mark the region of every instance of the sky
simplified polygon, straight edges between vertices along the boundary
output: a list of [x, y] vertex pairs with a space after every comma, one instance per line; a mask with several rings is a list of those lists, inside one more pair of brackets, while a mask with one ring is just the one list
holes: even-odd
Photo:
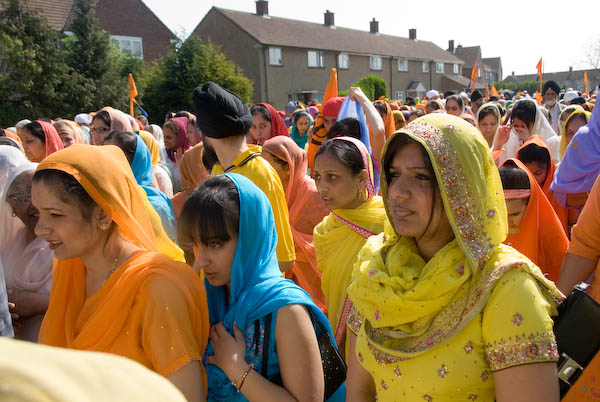
[[[369, 21], [373, 18], [379, 21], [379, 32], [407, 38], [409, 28], [417, 28], [417, 39], [431, 41], [444, 49], [448, 49], [448, 40], [453, 39], [456, 45], [481, 46], [483, 58], [501, 56], [505, 77], [513, 72], [517, 74], [535, 74], [538, 61], [543, 58], [543, 72], [567, 71], [571, 65], [575, 70], [593, 67], [587, 61], [594, 52], [589, 49], [595, 46], [600, 50], [600, 0], [591, 0], [570, 8], [569, 3], [561, 0], [514, 0], [478, 1], [456, 0], [400, 1], [380, 0], [359, 2], [355, 0], [323, 0], [315, 2], [280, 0], [270, 0], [268, 13], [272, 16], [322, 23], [324, 11], [328, 10], [335, 13], [335, 22], [337, 26], [369, 31]], [[212, 6], [255, 13], [256, 8], [254, 0], [215, 0], [211, 2], [204, 0], [142, 0], [178, 36], [184, 38], [190, 34]]]

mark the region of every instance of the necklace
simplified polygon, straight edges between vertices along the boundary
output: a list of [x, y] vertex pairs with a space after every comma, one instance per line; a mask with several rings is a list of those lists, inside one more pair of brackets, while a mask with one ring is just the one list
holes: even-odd
[[121, 258], [124, 251], [124, 244], [122, 244], [121, 247], [119, 254], [114, 260], [110, 270], [103, 283], [113, 274], [118, 267], [117, 264], [120, 259]]

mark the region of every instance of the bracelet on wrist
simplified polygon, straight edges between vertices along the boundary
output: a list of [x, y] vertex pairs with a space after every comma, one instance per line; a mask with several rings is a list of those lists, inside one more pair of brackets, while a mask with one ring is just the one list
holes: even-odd
[[231, 384], [236, 388], [239, 393], [246, 378], [250, 372], [255, 367], [253, 363], [250, 363], [243, 373], [239, 376], [237, 378], [235, 381], [231, 381]]

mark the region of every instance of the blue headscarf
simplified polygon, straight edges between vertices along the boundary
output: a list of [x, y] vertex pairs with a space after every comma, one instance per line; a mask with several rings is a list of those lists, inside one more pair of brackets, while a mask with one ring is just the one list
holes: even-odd
[[[228, 333], [233, 334], [233, 322], [242, 332], [251, 323], [270, 314], [287, 305], [300, 304], [310, 308], [316, 318], [329, 332], [333, 340], [333, 335], [327, 318], [313, 302], [310, 296], [293, 282], [282, 277], [276, 256], [277, 237], [272, 209], [268, 198], [253, 182], [241, 175], [227, 172], [226, 176], [232, 180], [237, 188], [240, 201], [240, 214], [237, 245], [231, 272], [229, 303], [226, 300], [226, 286], [214, 287], [205, 279], [210, 321], [211, 325], [223, 321]], [[223, 371], [214, 365], [206, 364], [208, 379], [208, 401], [247, 401], [242, 393], [238, 393]], [[209, 342], [205, 356], [214, 354]], [[317, 336], [321, 334], [320, 326], [316, 325]], [[269, 355], [269, 360], [277, 358]]]
[[[293, 140], [301, 149], [305, 148], [309, 135], [310, 130], [313, 124], [313, 121], [310, 114], [304, 110], [298, 110], [292, 117], [292, 129], [290, 133], [290, 136]], [[300, 135], [296, 123], [301, 116], [307, 116], [309, 124], [307, 130], [302, 137]]]
[[153, 167], [151, 161], [151, 155], [149, 150], [139, 135], [136, 135], [136, 149], [131, 164], [131, 168], [137, 182], [145, 191], [149, 201], [160, 217], [163, 228], [170, 239], [175, 240], [177, 235], [176, 228], [176, 221], [170, 199], [164, 193], [152, 186], [153, 182]]

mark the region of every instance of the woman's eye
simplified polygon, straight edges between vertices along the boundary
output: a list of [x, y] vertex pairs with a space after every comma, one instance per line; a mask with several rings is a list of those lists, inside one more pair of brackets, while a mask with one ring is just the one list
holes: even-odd
[[214, 242], [210, 242], [208, 245], [209, 248], [218, 248], [222, 245], [221, 244], [220, 242], [212, 241]]
[[430, 180], [430, 177], [426, 175], [422, 174], [417, 174], [417, 179], [422, 180]]

